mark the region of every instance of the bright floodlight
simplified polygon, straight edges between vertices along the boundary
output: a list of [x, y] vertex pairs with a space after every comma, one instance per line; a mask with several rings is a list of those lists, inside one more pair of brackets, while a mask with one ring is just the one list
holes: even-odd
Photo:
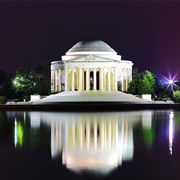
[[173, 80], [169, 80], [169, 84], [173, 84]]

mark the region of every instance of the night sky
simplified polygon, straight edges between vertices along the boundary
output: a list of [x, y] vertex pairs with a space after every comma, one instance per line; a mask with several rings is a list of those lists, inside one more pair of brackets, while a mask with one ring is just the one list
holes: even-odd
[[138, 68], [140, 72], [144, 70], [148, 70], [159, 76], [167, 76], [170, 72], [172, 76], [176, 75], [179, 79], [180, 73], [180, 1], [132, 1], [101, 1], [103, 0], [95, 1], [88, 0], [80, 1], [75, 0], [69, 1], [64, 1], [29, 1], [25, 2], [21, 1], [0, 1], [0, 69], [8, 73], [14, 73], [18, 67], [26, 67], [34, 68], [39, 64], [47, 60], [60, 60], [61, 56], [65, 54], [74, 44], [82, 40], [102, 40], [108, 44], [125, 60], [131, 60], [134, 64], [133, 68]]

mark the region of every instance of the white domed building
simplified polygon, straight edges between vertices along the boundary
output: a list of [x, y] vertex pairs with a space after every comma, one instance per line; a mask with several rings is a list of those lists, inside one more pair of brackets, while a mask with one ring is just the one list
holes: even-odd
[[116, 102], [132, 104], [143, 103], [148, 103], [147, 101], [141, 98], [135, 96], [131, 94], [124, 93], [128, 88], [129, 83], [132, 81], [132, 70], [133, 62], [126, 60], [122, 60], [120, 55], [117, 54], [109, 45], [102, 41], [98, 40], [91, 41], [81, 41], [76, 44], [64, 55], [60, 61], [52, 61], [51, 66], [51, 90], [52, 94], [39, 100], [35, 100], [31, 98], [31, 104], [43, 104], [67, 102]]
[[118, 91], [118, 83], [121, 83], [121, 91], [127, 91], [129, 82], [132, 80], [132, 67], [133, 63], [130, 61], [122, 60], [120, 55], [117, 54], [109, 45], [102, 41], [98, 40], [91, 41], [81, 41], [76, 44], [63, 56], [61, 61], [53, 61], [51, 64], [51, 93], [57, 93], [63, 91], [80, 91], [78, 92], [87, 91]]

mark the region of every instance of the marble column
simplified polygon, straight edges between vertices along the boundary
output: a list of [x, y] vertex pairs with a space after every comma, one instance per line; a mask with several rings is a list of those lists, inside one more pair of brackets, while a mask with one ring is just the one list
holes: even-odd
[[124, 91], [124, 68], [122, 68], [121, 71], [121, 75], [122, 87], [122, 91]]
[[79, 68], [79, 89], [77, 90], [82, 91], [82, 68]]
[[103, 78], [104, 74], [104, 69], [102, 68], [100, 68], [100, 90], [103, 91], [104, 90], [103, 87], [104, 85], [103, 80], [104, 76]]
[[129, 76], [128, 80], [129, 84], [132, 80], [132, 76], [131, 69], [128, 69], [128, 78]]
[[73, 67], [72, 70], [72, 86], [71, 90], [74, 91], [74, 73], [75, 69]]
[[93, 90], [97, 90], [96, 83], [96, 68], [94, 68], [93, 71]]
[[118, 68], [114, 67], [114, 91], [117, 91], [117, 69]]
[[111, 85], [110, 78], [111, 75], [110, 70], [112, 69], [108, 68], [108, 91], [112, 90], [111, 89]]
[[133, 81], [132, 80], [132, 69], [129, 69], [129, 82]]
[[65, 91], [68, 91], [68, 87], [69, 89], [68, 84], [68, 74], [69, 68], [65, 67]]
[[89, 91], [90, 80], [89, 75], [89, 68], [86, 68], [86, 91]]
[[51, 73], [51, 92], [54, 92], [54, 70], [52, 68]]
[[126, 89], [125, 89], [127, 92], [128, 88], [128, 69], [126, 69], [125, 73], [126, 71]]
[[55, 70], [55, 92], [57, 92], [57, 70]]
[[62, 91], [61, 90], [61, 71], [62, 70], [58, 69], [58, 92]]
[[107, 81], [106, 74], [107, 76], [106, 70], [107, 69], [103, 68], [103, 74], [102, 72], [103, 82], [103, 91], [107, 91]]

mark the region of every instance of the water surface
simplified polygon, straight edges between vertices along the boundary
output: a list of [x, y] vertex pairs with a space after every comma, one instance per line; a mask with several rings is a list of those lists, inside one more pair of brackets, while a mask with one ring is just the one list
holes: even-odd
[[159, 110], [155, 111], [147, 110], [142, 111], [106, 112], [64, 112], [66, 113], [58, 112], [18, 111], [4, 111], [0, 112], [0, 178], [3, 179], [62, 179], [97, 179], [144, 179], [180, 179], [180, 111], [166, 110]]

